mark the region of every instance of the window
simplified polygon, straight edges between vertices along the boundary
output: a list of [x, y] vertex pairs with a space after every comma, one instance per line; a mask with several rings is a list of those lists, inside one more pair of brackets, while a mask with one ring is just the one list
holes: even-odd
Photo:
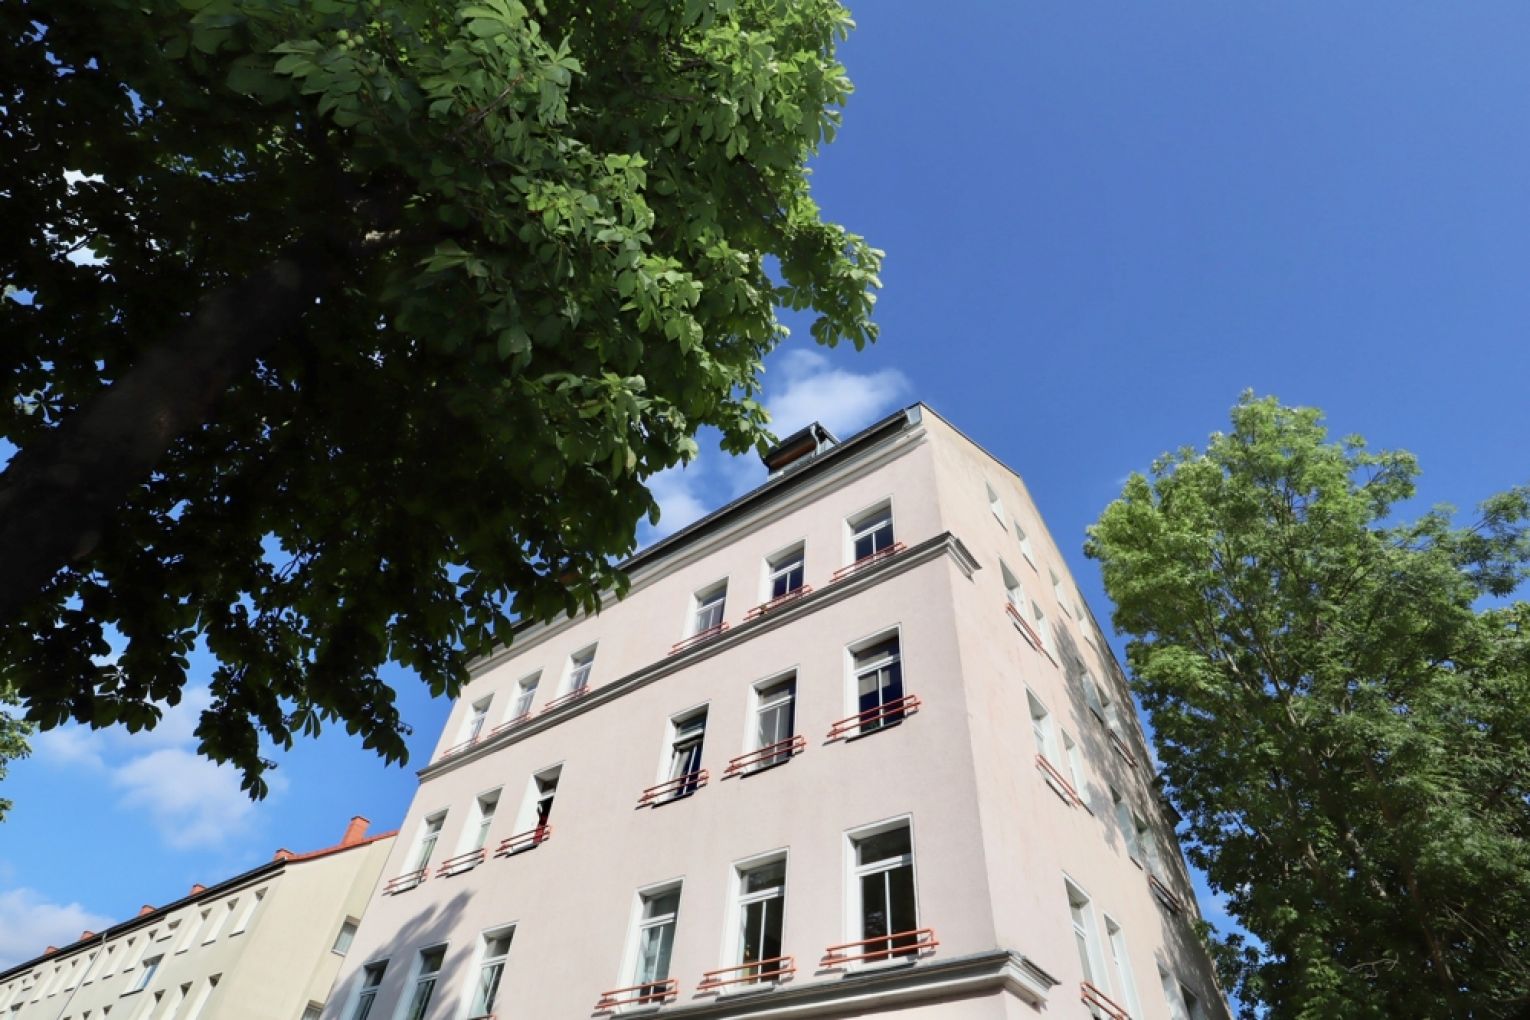
[[501, 791], [497, 789], [479, 796], [475, 803], [476, 823], [469, 828], [470, 844], [466, 848], [468, 852], [484, 849], [495, 816]]
[[985, 482], [986, 496], [991, 510], [1002, 526], [1005, 515], [1005, 511], [1000, 498], [991, 485]]
[[347, 918], [342, 924], [332, 947], [332, 952], [344, 956], [349, 950], [353, 943], [358, 926], [357, 920], [353, 918]]
[[1056, 660], [1057, 654], [1055, 643], [1055, 636], [1047, 622], [1046, 617], [1040, 605], [1032, 601], [1032, 610], [1035, 628], [1047, 653]]
[[1079, 799], [1087, 809], [1091, 807], [1090, 798], [1083, 768], [1081, 754], [1076, 744], [1065, 730], [1060, 732], [1070, 780]]
[[1189, 1020], [1205, 1020], [1205, 1014], [1201, 1006], [1199, 998], [1181, 984], [1179, 988]]
[[1155, 835], [1150, 825], [1139, 814], [1132, 812], [1132, 821], [1134, 832], [1134, 842], [1140, 855], [1139, 859], [1155, 877], [1163, 878], [1162, 864]]
[[221, 975], [210, 975], [207, 982], [199, 992], [184, 1020], [199, 1020], [208, 1000], [219, 983]]
[[858, 939], [869, 940], [862, 949], [868, 959], [875, 960], [916, 952], [917, 935], [912, 934], [918, 927], [910, 827], [905, 822], [882, 830], [851, 836], [854, 864], [853, 883], [854, 915], [858, 925]]
[[169, 922], [167, 926], [158, 937], [157, 941], [169, 941], [173, 939], [181, 924], [181, 920], [177, 919]]
[[1027, 697], [1033, 733], [1038, 753], [1055, 765], [1058, 760], [1050, 714], [1033, 693], [1028, 690]]
[[902, 721], [904, 714], [902, 706], [903, 692], [899, 638], [895, 635], [875, 642], [852, 653], [858, 710], [860, 714], [859, 733], [865, 734]]
[[1112, 970], [1116, 991], [1120, 998], [1121, 1003], [1131, 1017], [1140, 1017], [1142, 1013], [1130, 965], [1129, 955], [1123, 930], [1114, 920], [1107, 915], [1104, 920]]
[[1105, 721], [1105, 709], [1100, 694], [1099, 688], [1092, 675], [1086, 671], [1081, 676], [1081, 685], [1083, 689], [1086, 705], [1101, 721]]
[[533, 777], [533, 797], [534, 827], [538, 832], [548, 825], [556, 794], [561, 773], [561, 766], [537, 775]]
[[1007, 565], [1001, 559], [1001, 578], [1005, 589], [1008, 602], [1017, 612], [1023, 612], [1025, 605], [1025, 599], [1023, 587]]
[[1159, 975], [1165, 998], [1168, 1004], [1172, 1020], [1205, 1020], [1205, 1015], [1197, 996], [1175, 980], [1175, 978], [1160, 966]]
[[223, 909], [215, 915], [214, 919], [203, 937], [203, 945], [213, 943], [218, 937], [222, 928], [234, 913], [240, 900], [236, 897], [223, 904]]
[[636, 994], [643, 996], [660, 993], [663, 989], [657, 984], [668, 979], [678, 914], [681, 887], [677, 885], [641, 895], [641, 909], [637, 929], [635, 964], [631, 985], [645, 986]]
[[466, 744], [477, 740], [481, 734], [486, 720], [492, 699], [492, 695], [472, 704], [459, 742]]
[[1080, 888], [1070, 881], [1064, 881], [1069, 905], [1076, 947], [1085, 981], [1108, 992], [1108, 981], [1101, 961], [1100, 950], [1093, 912], [1089, 898]]
[[707, 715], [708, 711], [705, 708], [671, 721], [672, 743], [667, 780], [680, 781], [666, 793], [665, 799], [672, 799], [688, 795], [698, 788]]
[[123, 968], [124, 971], [132, 970], [138, 963], [154, 938], [155, 932], [151, 929], [143, 939], [128, 939], [128, 956]]
[[369, 1020], [372, 1009], [387, 966], [387, 961], [383, 960], [366, 965], [363, 969], [361, 984], [355, 1006], [351, 1013], [350, 1020]]
[[568, 693], [584, 690], [588, 684], [595, 653], [595, 645], [574, 654], [570, 659], [567, 689]]
[[768, 560], [768, 587], [767, 600], [773, 600], [782, 598], [803, 588], [805, 576], [805, 547], [800, 543], [792, 548]]
[[323, 1004], [319, 1003], [310, 1002], [305, 1009], [301, 1020], [320, 1020], [323, 1010]]
[[187, 925], [187, 929], [175, 950], [177, 954], [188, 951], [195, 942], [200, 931], [204, 928], [212, 913], [211, 908], [200, 910], [199, 915], [195, 921]]
[[111, 976], [115, 972], [116, 962], [113, 958], [117, 948], [115, 945], [109, 945], [105, 948], [104, 955], [102, 972], [100, 976], [103, 978]]
[[795, 732], [794, 719], [796, 676], [792, 675], [770, 681], [756, 688], [757, 710], [756, 749], [785, 744], [779, 750], [758, 761], [754, 767], [759, 768], [785, 761], [791, 757], [790, 741]]
[[428, 1010], [444, 959], [446, 946], [439, 946], [420, 951], [417, 962], [413, 987], [409, 994], [407, 1006], [403, 1014], [403, 1020], [423, 1020]]
[[517, 695], [512, 712], [511, 719], [519, 719], [528, 715], [539, 684], [541, 673], [537, 672], [520, 680], [517, 686]]
[[486, 1018], [494, 1013], [504, 968], [510, 947], [513, 930], [508, 929], [483, 935], [482, 959], [474, 989], [471, 1008], [469, 1014], [470, 1018]]
[[145, 960], [138, 977], [131, 990], [140, 991], [146, 988], [150, 983], [159, 967], [162, 957], [155, 956]]
[[720, 628], [723, 623], [725, 609], [727, 581], [724, 580], [695, 593], [693, 600], [693, 613], [691, 635], [701, 635]]
[[[782, 924], [784, 911], [786, 858], [778, 857], [768, 861], [738, 868], [738, 904], [740, 929], [737, 963], [742, 964], [756, 964], [782, 956]], [[773, 966], [751, 968], [740, 975], [752, 983], [759, 979], [762, 970], [767, 978], [773, 971]]]
[[1049, 569], [1049, 573], [1055, 597], [1059, 608], [1064, 612], [1070, 612], [1067, 599], [1062, 581], [1054, 570]]
[[1017, 521], [1012, 519], [1012, 526], [1023, 555], [1030, 564], [1035, 567], [1035, 560], [1031, 543], [1025, 531]]
[[1119, 791], [1112, 787], [1110, 791], [1117, 824], [1125, 847], [1131, 860], [1140, 863], [1141, 853], [1137, 838], [1137, 830], [1133, 821], [1133, 814]]
[[[89, 954], [85, 959], [81, 974], [80, 985], [89, 983], [92, 979], [92, 973], [95, 966], [100, 960], [103, 954], [99, 951]], [[0, 1002], [3, 1002], [3, 997], [0, 997]]]
[[428, 867], [443, 826], [446, 813], [443, 811], [424, 820], [410, 872], [421, 871]]
[[[246, 930], [251, 922], [253, 916], [266, 894], [266, 889], [255, 890], [252, 896], [247, 897], [244, 909], [239, 915], [233, 927], [230, 931], [230, 935], [240, 934]], [[229, 913], [233, 914], [233, 902], [229, 906]]]
[[890, 505], [884, 505], [853, 520], [850, 524], [852, 552], [852, 562], [858, 562], [890, 548], [894, 543], [892, 518]]
[[175, 1014], [186, 997], [191, 987], [190, 983], [183, 983], [169, 990], [165, 995], [162, 1011], [156, 1014], [156, 1020], [173, 1020]]

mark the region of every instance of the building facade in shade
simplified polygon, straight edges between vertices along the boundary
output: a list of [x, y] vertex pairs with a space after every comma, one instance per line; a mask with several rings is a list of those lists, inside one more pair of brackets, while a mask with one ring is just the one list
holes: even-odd
[[630, 592], [595, 615], [521, 628], [512, 646], [477, 663], [428, 766], [324, 1015], [325, 1020], [450, 1020], [494, 1016], [548, 1020], [645, 1012], [671, 1018], [885, 1016], [982, 1020], [1035, 1016], [1211, 1020], [1228, 1016], [1208, 959], [1191, 931], [1197, 908], [1121, 674], [1019, 477], [919, 404], [840, 442], [815, 425], [784, 441], [766, 458], [773, 474], [762, 486], [632, 558]]
[[0, 973], [0, 1019], [13, 1020], [312, 1020], [319, 1016], [390, 852], [395, 833], [366, 837], [367, 819], [354, 817], [338, 845], [302, 855], [279, 849], [272, 861], [210, 887], [194, 886], [188, 896], [160, 908], [145, 906], [136, 917], [98, 933], [85, 932], [77, 942]]

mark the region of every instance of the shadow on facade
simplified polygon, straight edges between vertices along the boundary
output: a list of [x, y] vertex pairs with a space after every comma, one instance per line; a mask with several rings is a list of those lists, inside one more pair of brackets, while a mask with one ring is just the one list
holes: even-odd
[[[364, 959], [349, 958], [342, 971], [343, 977], [331, 991], [323, 1013], [324, 1020], [337, 1020], [348, 1015], [359, 993], [364, 965], [386, 960], [387, 966], [375, 1006], [371, 1011], [372, 1016], [391, 1016], [407, 991], [406, 984], [420, 950], [448, 943], [470, 895], [464, 890], [444, 903], [435, 905], [412, 917]], [[432, 1001], [437, 1007], [449, 995], [454, 996], [464, 980], [464, 967], [472, 955], [459, 946], [449, 946], [444, 967], [438, 979]], [[422, 906], [430, 901], [421, 899]]]

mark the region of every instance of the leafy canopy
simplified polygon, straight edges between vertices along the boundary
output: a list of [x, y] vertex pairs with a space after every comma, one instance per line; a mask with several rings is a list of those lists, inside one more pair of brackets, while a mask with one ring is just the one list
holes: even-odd
[[1126, 632], [1135, 690], [1150, 714], [1167, 791], [1185, 817], [1190, 856], [1256, 942], [1226, 936], [1219, 947], [1224, 971], [1252, 1018], [1521, 1017], [1530, 1008], [1530, 604], [1480, 608], [1483, 598], [1510, 596], [1530, 567], [1530, 489], [1515, 489], [1488, 500], [1476, 525], [1457, 529], [1446, 507], [1407, 523], [1394, 520], [1394, 507], [1413, 496], [1417, 464], [1406, 452], [1371, 452], [1358, 436], [1328, 443], [1319, 412], [1245, 395], [1233, 411], [1231, 431], [1156, 462], [1150, 478], [1135, 474], [1089, 532], [1087, 553], [1100, 560], [1117, 627]]
[[[0, 283], [0, 369], [16, 399], [0, 409], [0, 436], [19, 447], [33, 475], [60, 486], [80, 472], [33, 455], [94, 408], [108, 436], [208, 388], [210, 412], [176, 437], [101, 524], [67, 536], [72, 558], [0, 626], [0, 667], [36, 723], [151, 726], [187, 681], [188, 656], [200, 639], [220, 662], [198, 731], [203, 753], [238, 765], [254, 793], [263, 793], [261, 740], [283, 746], [333, 720], [390, 760], [403, 759], [405, 727], [377, 668], [390, 660], [417, 671], [438, 696], [456, 692], [470, 656], [510, 640], [512, 622], [594, 609], [601, 591], [624, 583], [613, 563], [633, 549], [636, 522], [658, 514], [644, 479], [693, 455], [695, 431], [711, 425], [734, 453], [761, 445], [769, 434], [756, 394], [763, 357], [784, 335], [777, 308], [812, 309], [818, 342], [866, 344], [881, 253], [819, 215], [804, 165], [834, 133], [851, 86], [834, 53], [852, 23], [835, 0], [478, 0], [109, 0], [88, 4], [16, 0], [0, 8]], [[144, 382], [137, 368], [226, 350], [237, 367], [225, 385], [195, 365], [188, 386]], [[137, 381], [149, 397], [100, 411], [112, 385]], [[227, 336], [263, 315], [249, 359]], [[299, 295], [284, 319], [274, 294]]]

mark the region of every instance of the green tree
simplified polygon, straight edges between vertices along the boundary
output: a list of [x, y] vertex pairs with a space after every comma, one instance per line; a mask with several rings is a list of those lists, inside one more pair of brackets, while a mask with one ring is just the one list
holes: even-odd
[[761, 445], [769, 433], [756, 395], [763, 357], [784, 335], [777, 309], [811, 309], [817, 341], [867, 343], [880, 252], [819, 216], [805, 164], [833, 135], [851, 86], [834, 52], [851, 23], [836, 0], [478, 0], [11, 0], [0, 9], [0, 272], [0, 370], [16, 398], [0, 410], [0, 437], [20, 448], [0, 478], [0, 671], [36, 723], [151, 726], [186, 683], [187, 656], [201, 639], [220, 662], [198, 731], [203, 754], [238, 765], [253, 793], [263, 793], [261, 739], [280, 745], [336, 721], [391, 761], [403, 758], [406, 728], [376, 671], [390, 659], [418, 672], [438, 696], [455, 692], [471, 655], [510, 640], [513, 621], [591, 610], [622, 578], [612, 563], [633, 549], [635, 524], [658, 513], [643, 480], [695, 454], [695, 431], [714, 426], [734, 453]]
[[1089, 532], [1087, 554], [1100, 560], [1117, 627], [1126, 633], [1135, 691], [1150, 714], [1166, 791], [1183, 815], [1189, 855], [1254, 940], [1226, 936], [1218, 946], [1225, 976], [1245, 1006], [1244, 1015], [1276, 1018], [1523, 1017], [1530, 1013], [1530, 604], [1501, 604], [1527, 574], [1530, 490], [1520, 488], [1489, 499], [1473, 527], [1456, 528], [1446, 507], [1402, 523], [1393, 508], [1413, 496], [1417, 464], [1406, 452], [1370, 452], [1358, 436], [1328, 443], [1319, 412], [1246, 395], [1232, 412], [1232, 430], [1155, 462], [1151, 478], [1135, 474]]
[[[8, 710], [16, 705], [15, 698], [0, 684], [0, 781], [4, 780], [9, 762], [29, 755], [29, 747], [26, 739], [31, 727]], [[13, 804], [9, 799], [0, 797], [0, 821], [4, 819]]]

